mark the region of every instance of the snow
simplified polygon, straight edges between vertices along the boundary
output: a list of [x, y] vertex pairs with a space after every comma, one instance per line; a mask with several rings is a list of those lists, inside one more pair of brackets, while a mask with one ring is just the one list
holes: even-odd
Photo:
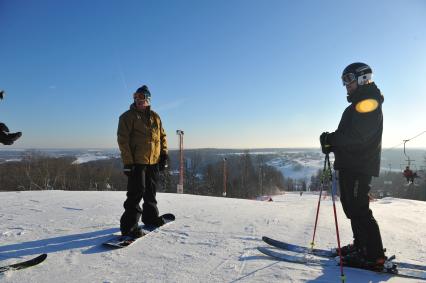
[[8, 159], [4, 161], [6, 162], [21, 162], [22, 160], [22, 158], [11, 158], [13, 159]]
[[105, 160], [111, 158], [111, 157], [103, 155], [95, 154], [84, 154], [77, 157], [77, 159], [71, 164], [81, 164], [93, 161], [101, 160]]
[[[48, 253], [48, 258], [40, 265], [23, 270], [8, 272], [0, 276], [0, 282], [247, 282], [339, 282], [339, 268], [312, 266], [277, 261], [257, 252], [257, 246], [268, 246], [260, 240], [263, 235], [302, 245], [307, 245], [311, 242], [318, 195], [305, 193], [301, 196], [289, 193], [274, 197], [272, 202], [177, 194], [158, 193], [159, 208], [161, 213], [172, 212], [177, 216], [177, 220], [144, 237], [125, 249], [113, 250], [102, 247], [100, 243], [110, 238], [112, 233], [118, 233], [119, 219], [123, 211], [122, 204], [125, 198], [125, 192], [28, 191], [24, 192], [0, 192], [0, 266], [31, 258], [42, 253]], [[370, 203], [381, 230], [384, 244], [390, 254], [396, 254], [397, 260], [426, 265], [426, 202], [386, 198]], [[328, 248], [336, 246], [336, 240], [332, 204], [330, 199], [322, 200], [315, 247]], [[420, 282], [417, 280], [393, 277], [361, 270], [345, 269], [347, 282]], [[336, 202], [342, 243], [351, 242], [351, 229], [348, 221], [343, 215], [341, 204]]]
[[318, 174], [318, 170], [323, 168], [323, 160], [304, 158], [306, 159], [297, 158], [291, 159], [289, 158], [277, 157], [268, 162], [267, 161], [267, 165], [275, 167], [282, 173], [284, 177], [288, 178], [305, 180], [309, 185], [311, 176]]

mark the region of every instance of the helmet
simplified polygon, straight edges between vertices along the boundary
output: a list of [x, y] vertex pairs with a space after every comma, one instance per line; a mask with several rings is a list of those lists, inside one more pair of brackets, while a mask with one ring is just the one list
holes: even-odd
[[346, 85], [351, 83], [356, 80], [357, 80], [358, 85], [363, 85], [368, 83], [372, 81], [372, 69], [367, 64], [357, 62], [359, 63], [353, 63], [349, 65], [343, 70], [342, 77], [341, 76], [343, 85]]

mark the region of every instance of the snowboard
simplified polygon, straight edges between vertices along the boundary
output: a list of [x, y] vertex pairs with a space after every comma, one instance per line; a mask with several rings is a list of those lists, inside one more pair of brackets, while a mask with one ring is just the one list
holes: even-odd
[[[338, 264], [334, 258], [330, 258], [318, 257], [314, 255], [310, 254], [306, 254], [295, 252], [293, 254], [289, 254], [284, 250], [276, 250], [272, 248], [264, 247], [258, 247], [257, 249], [262, 253], [278, 260], [288, 262], [307, 265], [312, 265], [328, 267], [333, 267], [338, 268]], [[393, 276], [426, 280], [426, 271], [417, 269], [413, 269], [401, 267], [397, 264], [391, 261], [395, 258], [395, 256], [389, 257], [391, 265], [387, 267], [380, 271], [376, 271], [362, 268], [352, 267], [345, 266], [344, 268], [355, 269], [362, 270], [379, 274], [387, 274]]]
[[[280, 249], [295, 252], [307, 254], [311, 254], [317, 256], [331, 258], [338, 256], [339, 255], [331, 250], [319, 249], [311, 249], [307, 247], [288, 243], [286, 242], [280, 241], [264, 236], [263, 235], [262, 240], [266, 243]], [[426, 271], [426, 266], [414, 264], [403, 262], [394, 261], [394, 263], [398, 265], [398, 267]]]
[[123, 248], [128, 246], [132, 244], [139, 239], [143, 238], [145, 236], [151, 232], [161, 227], [162, 227], [175, 220], [175, 216], [170, 213], [165, 214], [160, 216], [161, 217], [165, 220], [165, 224], [161, 226], [142, 225], [141, 227], [143, 231], [146, 234], [143, 236], [138, 238], [127, 236], [116, 235], [112, 238], [103, 243], [103, 245], [112, 248]]
[[32, 259], [25, 261], [0, 267], [0, 273], [3, 273], [9, 271], [18, 270], [30, 267], [37, 265], [42, 262], [47, 258], [47, 254], [42, 254]]

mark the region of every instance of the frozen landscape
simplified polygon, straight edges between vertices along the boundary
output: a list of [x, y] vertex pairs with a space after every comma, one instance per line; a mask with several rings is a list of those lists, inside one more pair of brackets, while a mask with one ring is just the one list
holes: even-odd
[[[318, 171], [323, 168], [323, 156], [319, 149], [252, 149], [248, 151], [252, 157], [263, 156], [267, 165], [272, 166], [279, 170], [285, 178], [291, 178], [297, 180], [303, 180], [309, 183], [311, 176], [316, 175]], [[101, 160], [107, 160], [120, 158], [120, 154], [117, 149], [44, 149], [36, 151], [20, 149], [14, 150], [4, 150], [0, 151], [0, 163], [8, 162], [21, 161], [26, 154], [37, 152], [52, 157], [62, 157], [67, 156], [75, 159], [71, 164], [81, 164]], [[382, 165], [381, 172], [391, 171], [396, 172], [402, 172], [406, 165], [405, 157], [401, 149], [389, 150], [384, 149], [382, 155]], [[213, 154], [210, 155], [202, 165], [219, 160], [228, 155], [243, 155], [244, 151], [233, 149], [215, 149]], [[410, 151], [411, 156], [418, 161], [414, 169], [425, 169], [424, 157], [426, 153], [426, 149], [418, 149]], [[187, 154], [185, 158], [187, 164], [191, 164], [191, 155]], [[210, 149], [198, 149], [199, 153], [208, 152]], [[177, 166], [177, 155], [172, 165]], [[335, 157], [331, 156], [332, 160]]]
[[[172, 212], [177, 216], [176, 221], [167, 225], [137, 241], [130, 247], [118, 250], [105, 249], [101, 244], [119, 231], [118, 227], [126, 192], [27, 191], [23, 192], [0, 192], [0, 266], [31, 258], [42, 253], [48, 253], [47, 259], [39, 265], [18, 271], [10, 271], [0, 275], [0, 282], [202, 282], [340, 282], [340, 271], [338, 266], [320, 267], [278, 261], [261, 254], [256, 248], [260, 246], [267, 246], [261, 239], [263, 235], [305, 246], [311, 242], [318, 196], [306, 193], [302, 195], [289, 193], [274, 197], [272, 202], [210, 197], [181, 194], [158, 194], [160, 213]], [[388, 255], [395, 254], [398, 261], [426, 265], [426, 206], [425, 202], [392, 198], [383, 198], [370, 204], [381, 228], [383, 240]], [[322, 200], [315, 247], [328, 249], [336, 246], [336, 240], [331, 199]], [[346, 268], [345, 273], [348, 282], [421, 282], [416, 280]], [[353, 239], [349, 222], [344, 216], [339, 202], [336, 202], [342, 243], [346, 244]]]

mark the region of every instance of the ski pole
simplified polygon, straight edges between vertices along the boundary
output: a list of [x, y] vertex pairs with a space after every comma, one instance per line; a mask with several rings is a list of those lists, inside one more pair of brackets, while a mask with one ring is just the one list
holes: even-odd
[[319, 211], [320, 207], [321, 198], [324, 185], [324, 181], [325, 177], [326, 169], [328, 155], [327, 153], [324, 161], [324, 165], [323, 172], [321, 176], [321, 183], [320, 190], [317, 207], [315, 222], [313, 236], [310, 246], [311, 246], [311, 250], [313, 250], [315, 244], [314, 243], [315, 239], [316, 231], [318, 220]]
[[[338, 247], [340, 261], [341, 281], [345, 283], [345, 277], [343, 269], [343, 262], [341, 253], [340, 240], [338, 225], [337, 215], [335, 203], [335, 197], [337, 194], [336, 172], [335, 170], [331, 176], [330, 176], [332, 180], [332, 198], [334, 215], [336, 231]], [[327, 154], [327, 156], [328, 167], [331, 171], [330, 162]]]

